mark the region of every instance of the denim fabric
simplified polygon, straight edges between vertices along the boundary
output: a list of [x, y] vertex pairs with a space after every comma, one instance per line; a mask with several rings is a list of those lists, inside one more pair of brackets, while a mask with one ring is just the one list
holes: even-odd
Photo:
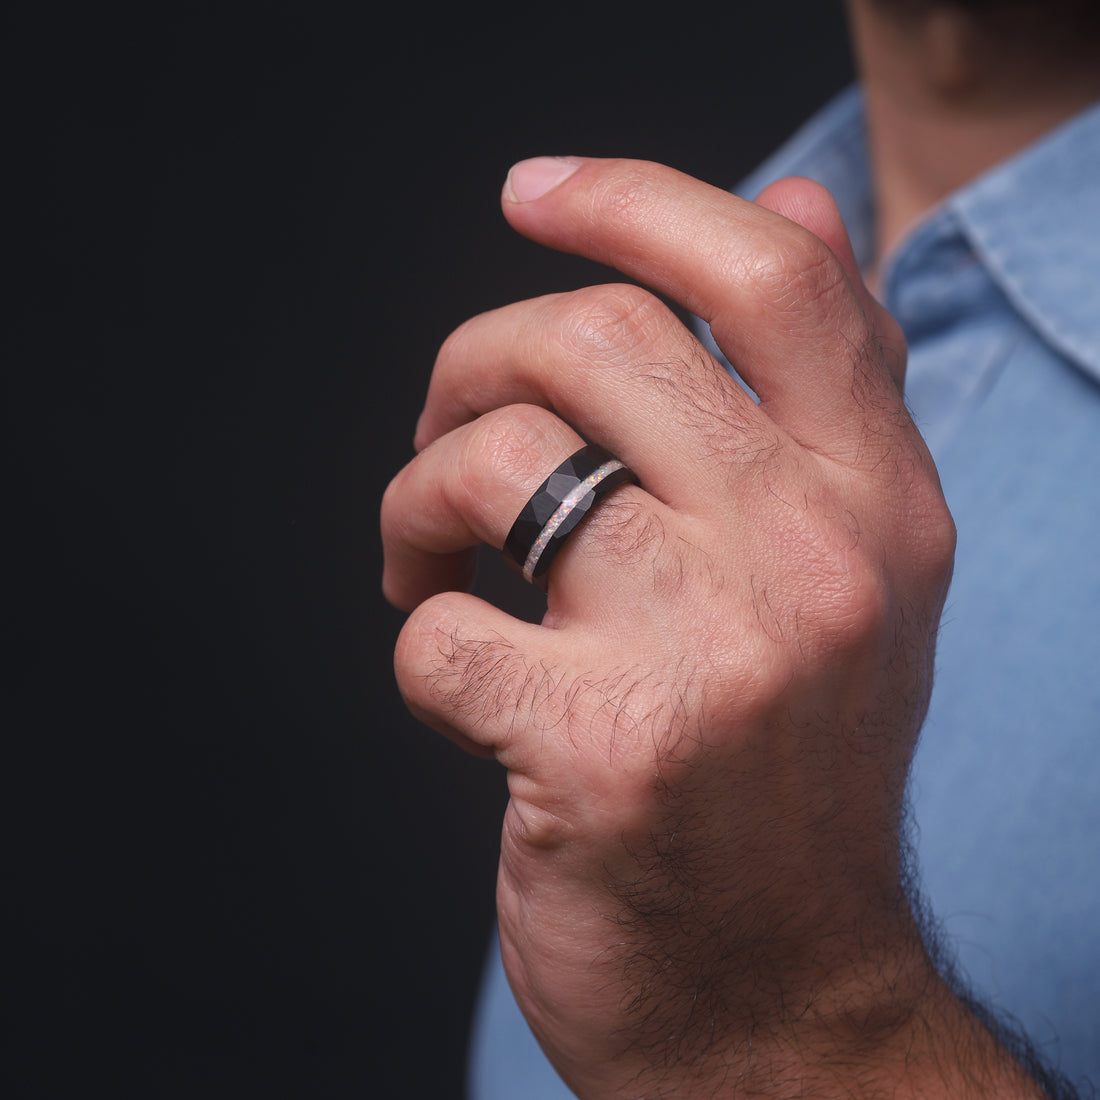
[[[935, 690], [914, 766], [911, 794], [920, 883], [961, 975], [987, 1005], [1018, 1020], [1049, 1059], [1077, 1083], [1086, 1077], [1100, 1088], [1100, 199], [1100, 105], [1079, 116], [933, 209], [885, 262], [881, 282], [883, 301], [903, 326], [910, 346], [906, 399], [936, 459], [960, 535], [956, 571], [941, 628]], [[860, 258], [873, 253], [873, 222], [860, 95], [854, 88], [829, 105], [739, 190], [750, 199], [768, 181], [795, 174], [818, 179], [834, 193]], [[481, 1100], [520, 1096], [543, 1100], [571, 1095], [538, 1050], [509, 993], [493, 946], [471, 1048], [471, 1098]]]

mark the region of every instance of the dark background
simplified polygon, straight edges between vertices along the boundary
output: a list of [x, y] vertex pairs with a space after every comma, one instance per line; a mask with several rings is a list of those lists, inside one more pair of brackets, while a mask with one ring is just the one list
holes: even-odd
[[[7, 689], [3, 738], [3, 904], [5, 916], [0, 1081], [9, 1097], [458, 1097], [469, 1017], [492, 915], [495, 851], [505, 789], [497, 766], [471, 760], [406, 717], [392, 682], [391, 650], [401, 619], [381, 602], [377, 506], [387, 480], [410, 457], [412, 433], [436, 347], [467, 316], [511, 300], [609, 277], [589, 264], [545, 252], [515, 236], [499, 215], [499, 188], [513, 160], [546, 151], [658, 158], [724, 187], [734, 182], [851, 75], [839, 0], [796, 3], [566, 11], [553, 6], [491, 14], [269, 4], [244, 13], [218, 5], [7, 5], [2, 49], [6, 134], [5, 487]], [[491, 566], [486, 591], [504, 582]]]

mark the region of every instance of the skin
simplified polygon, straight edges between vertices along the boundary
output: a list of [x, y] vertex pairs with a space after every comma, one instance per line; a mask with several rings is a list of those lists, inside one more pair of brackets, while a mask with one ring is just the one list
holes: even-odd
[[[864, 284], [831, 197], [809, 180], [782, 180], [750, 204], [655, 163], [543, 157], [514, 167], [501, 195], [505, 218], [530, 239], [606, 263], [645, 286], [612, 284], [515, 304], [469, 320], [441, 348], [416, 433], [417, 457], [394, 478], [382, 502], [385, 595], [409, 615], [395, 647], [396, 680], [413, 714], [473, 752], [494, 757], [507, 769], [510, 797], [502, 830], [498, 910], [504, 964], [519, 1004], [548, 1056], [578, 1096], [1037, 1096], [1040, 1090], [935, 973], [908, 897], [902, 831], [906, 775], [931, 688], [936, 629], [952, 571], [955, 532], [931, 459], [903, 404], [905, 340]], [[549, 471], [588, 440], [600, 442], [636, 471], [641, 485], [618, 488], [578, 528], [552, 565], [544, 620], [524, 624], [467, 593], [477, 545], [502, 546], [512, 521]], [[719, 346], [760, 399], [754, 402], [704, 350], [657, 294], [708, 320]], [[863, 16], [853, 0], [857, 36], [866, 46], [878, 32]], [[880, 171], [890, 174], [889, 142], [876, 146]], [[890, 218], [913, 213], [902, 191]]]
[[[391, 483], [382, 510], [387, 598], [411, 613], [396, 645], [397, 679], [410, 708], [430, 725], [507, 767], [511, 797], [502, 834], [498, 905], [504, 961], [522, 1008], [555, 1065], [579, 1096], [706, 1096], [737, 1081], [742, 1095], [788, 1095], [793, 1080], [823, 1096], [851, 1093], [853, 1076], [926, 1095], [967, 1095], [967, 1073], [998, 1074], [1003, 1095], [1027, 1095], [1027, 1085], [934, 976], [904, 896], [898, 837], [907, 767], [930, 690], [935, 631], [950, 576], [955, 534], [930, 458], [901, 401], [905, 346], [893, 321], [864, 289], [831, 198], [809, 181], [784, 181], [751, 205], [656, 164], [572, 159], [517, 165], [503, 191], [505, 216], [532, 239], [612, 264], [704, 317], [761, 400], [755, 405], [654, 295], [616, 284], [517, 304], [468, 321], [441, 349], [415, 439], [419, 454]], [[636, 471], [643, 486], [618, 489], [573, 536], [551, 568], [547, 612], [542, 624], [523, 624], [461, 591], [477, 544], [502, 545], [510, 523], [545, 475], [584, 439], [598, 439]]]

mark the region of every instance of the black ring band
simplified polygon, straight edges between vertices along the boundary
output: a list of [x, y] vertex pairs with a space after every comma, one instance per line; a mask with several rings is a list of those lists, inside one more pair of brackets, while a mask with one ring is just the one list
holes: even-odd
[[616, 458], [600, 446], [592, 444], [580, 449], [554, 470], [531, 498], [513, 524], [505, 542], [504, 551], [521, 569], [526, 579], [540, 588], [545, 588], [545, 578], [552, 561], [568, 537], [599, 500], [621, 485], [637, 481], [636, 476]]

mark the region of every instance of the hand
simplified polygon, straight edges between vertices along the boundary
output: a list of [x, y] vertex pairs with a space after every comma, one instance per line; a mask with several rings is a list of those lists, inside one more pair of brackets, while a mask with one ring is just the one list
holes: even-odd
[[[865, 290], [832, 199], [809, 181], [783, 181], [750, 204], [656, 164], [570, 159], [532, 161], [514, 168], [502, 196], [508, 221], [535, 240], [610, 264], [702, 317], [759, 401], [728, 376], [657, 296], [634, 285], [610, 285], [520, 303], [470, 320], [440, 350], [416, 436], [417, 456], [393, 481], [382, 504], [386, 596], [410, 615], [397, 643], [396, 677], [411, 710], [431, 726], [507, 767], [510, 795], [502, 836], [498, 907], [504, 962], [520, 1005], [554, 1064], [580, 1096], [710, 1094], [726, 1080], [761, 1089], [817, 1080], [820, 1095], [855, 1066], [918, 1064], [927, 1041], [909, 1033], [916, 1005], [940, 998], [904, 893], [899, 837], [908, 764], [930, 692], [935, 634], [953, 562], [954, 529], [930, 458], [903, 405], [904, 344], [896, 324]], [[544, 621], [524, 624], [466, 593], [473, 547], [502, 544], [515, 517], [548, 473], [587, 440], [601, 443], [635, 471], [641, 485], [617, 488], [571, 537], [551, 568]]]

